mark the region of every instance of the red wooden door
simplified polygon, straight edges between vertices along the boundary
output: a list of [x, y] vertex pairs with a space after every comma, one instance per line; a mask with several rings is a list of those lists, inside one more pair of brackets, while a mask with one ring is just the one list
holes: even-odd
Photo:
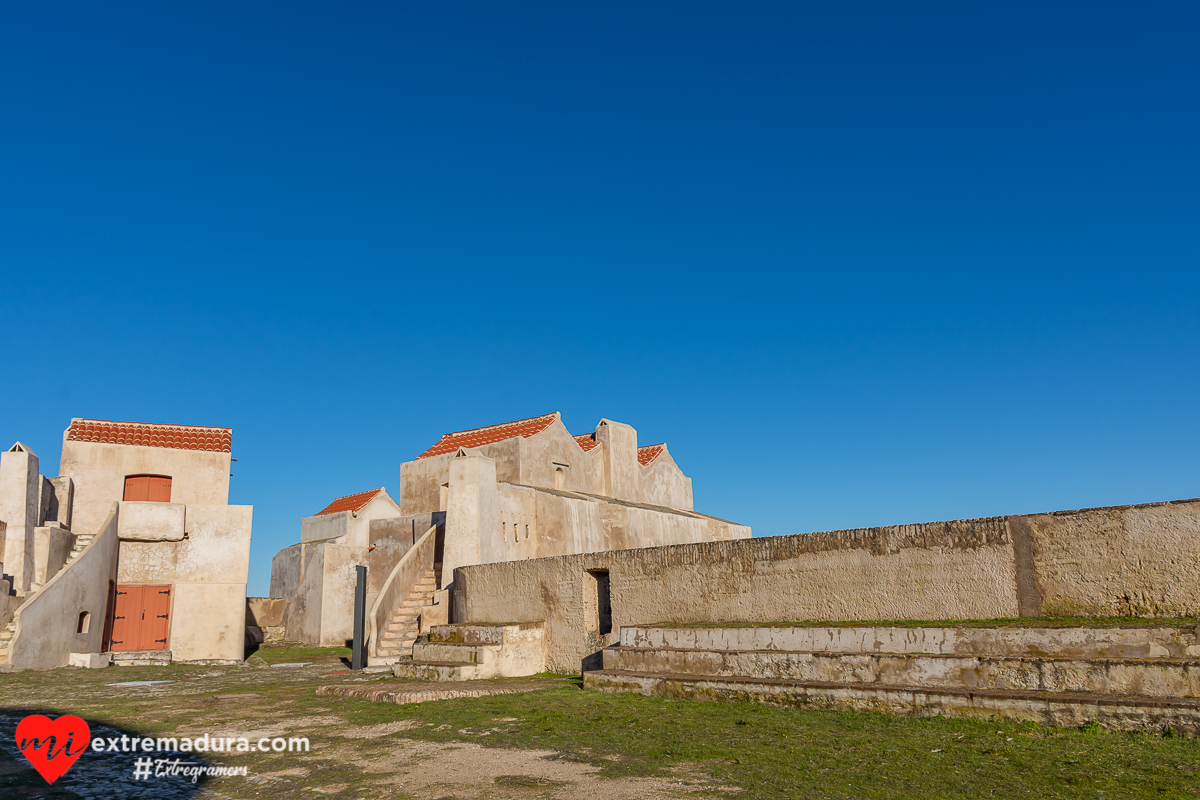
[[110, 649], [114, 651], [123, 651], [138, 650], [141, 636], [142, 599], [142, 586], [117, 586], [111, 631]]
[[145, 501], [148, 499], [149, 481], [149, 476], [132, 476], [126, 477], [125, 482], [123, 499], [126, 501]]
[[154, 502], [170, 502], [171, 496], [172, 481], [170, 477], [156, 476], [148, 476], [148, 500]]
[[142, 475], [125, 477], [125, 482], [123, 500], [130, 501], [170, 502], [171, 497], [172, 479], [166, 476]]
[[168, 650], [168, 641], [171, 586], [143, 586], [143, 616], [141, 638], [142, 650]]
[[110, 647], [112, 651], [168, 650], [171, 585], [136, 586], [118, 585], [116, 593], [111, 631]]

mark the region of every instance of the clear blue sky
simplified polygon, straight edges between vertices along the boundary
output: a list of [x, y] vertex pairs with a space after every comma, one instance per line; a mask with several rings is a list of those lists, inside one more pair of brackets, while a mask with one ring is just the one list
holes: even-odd
[[758, 535], [1174, 499], [1200, 495], [1200, 7], [1198, 3], [603, 3], [278, 3], [8, 3], [0, 11], [0, 375], [0, 439], [28, 441], [55, 475], [63, 431], [72, 416], [233, 427], [235, 465], [230, 502], [255, 505], [250, 594], [267, 593], [270, 555], [299, 538], [299, 521], [336, 496], [382, 485], [398, 491], [398, 468], [446, 432], [559, 410], [572, 432], [590, 431], [602, 416], [634, 424], [643, 443], [665, 441], [693, 483], [698, 510], [750, 524]]

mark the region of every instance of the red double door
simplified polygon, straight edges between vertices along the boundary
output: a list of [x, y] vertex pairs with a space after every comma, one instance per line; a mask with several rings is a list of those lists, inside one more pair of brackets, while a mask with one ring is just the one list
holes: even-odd
[[171, 585], [118, 585], [116, 589], [110, 639], [110, 650], [117, 651], [163, 650], [168, 649], [170, 612], [171, 608]]

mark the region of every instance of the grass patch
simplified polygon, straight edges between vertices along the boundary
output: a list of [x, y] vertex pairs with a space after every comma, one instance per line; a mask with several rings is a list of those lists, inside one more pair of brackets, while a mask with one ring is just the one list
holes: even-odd
[[343, 646], [325, 647], [318, 647], [300, 644], [287, 643], [281, 644], [259, 645], [253, 655], [271, 664], [302, 662], [311, 662], [315, 664], [339, 664], [348, 663], [352, 656], [352, 648]]
[[694, 764], [723, 784], [740, 787], [753, 798], [836, 797], [898, 798], [1023, 797], [1053, 798], [1184, 797], [1199, 794], [1196, 776], [1200, 743], [1157, 734], [1108, 734], [1094, 725], [1080, 730], [1046, 729], [1033, 724], [987, 721], [904, 718], [878, 714], [785, 709], [759, 705], [658, 699], [562, 689], [523, 695], [453, 701], [398, 708], [398, 715], [427, 723], [402, 735], [434, 741], [471, 741], [488, 746], [551, 749], [599, 765], [608, 776], [642, 776]]
[[[575, 682], [536, 692], [405, 706], [315, 695], [316, 686], [339, 682], [383, 688], [396, 682], [357, 673], [340, 676], [339, 648], [268, 647], [273, 663], [312, 660], [316, 650], [327, 654], [325, 665], [294, 669], [188, 665], [0, 674], [0, 708], [55, 714], [71, 713], [144, 735], [187, 735], [180, 732], [248, 730], [289, 724], [285, 735], [310, 737], [311, 753], [226, 755], [220, 763], [247, 765], [252, 775], [296, 771], [262, 784], [213, 782], [213, 788], [247, 799], [309, 796], [305, 789], [340, 787], [327, 795], [334, 798], [401, 797], [404, 790], [388, 772], [371, 773], [360, 766], [381, 763], [406, 748], [406, 738], [454, 748], [469, 743], [488, 747], [546, 750], [599, 767], [603, 776], [617, 778], [707, 776], [721, 786], [741, 788], [743, 798], [1072, 798], [1172, 798], [1200, 796], [1200, 742], [1180, 737], [1107, 733], [1095, 725], [1073, 731], [1006, 722], [903, 718], [884, 715], [787, 709], [748, 704], [669, 700], [580, 690]], [[505, 769], [471, 796], [496, 797], [555, 790], [524, 768]], [[108, 682], [149, 679], [176, 680], [175, 684], [153, 690], [108, 688]], [[357, 738], [343, 736], [344, 731], [407, 721], [417, 727], [389, 726], [389, 733]], [[13, 771], [13, 786], [33, 778]]]

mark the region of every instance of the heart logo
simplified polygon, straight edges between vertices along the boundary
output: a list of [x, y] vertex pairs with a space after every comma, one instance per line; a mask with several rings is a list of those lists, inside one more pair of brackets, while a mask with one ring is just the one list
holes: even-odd
[[15, 738], [19, 749], [48, 783], [52, 784], [70, 769], [90, 744], [90, 729], [85, 720], [73, 715], [63, 715], [54, 720], [42, 715], [30, 715], [21, 720], [16, 729]]

